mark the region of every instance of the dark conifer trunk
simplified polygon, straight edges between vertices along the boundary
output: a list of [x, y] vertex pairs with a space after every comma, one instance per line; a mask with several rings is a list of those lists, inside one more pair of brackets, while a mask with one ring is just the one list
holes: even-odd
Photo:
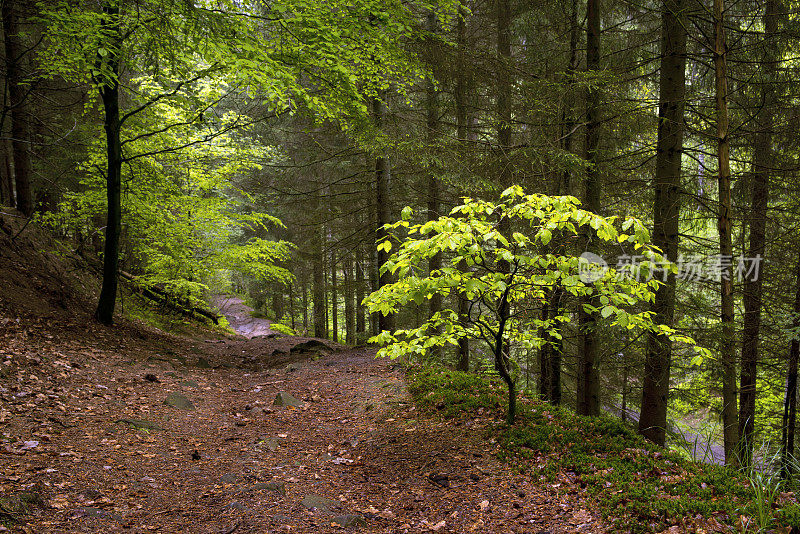
[[[388, 234], [383, 228], [384, 225], [391, 223], [390, 169], [388, 158], [381, 148], [381, 153], [375, 158], [376, 206], [377, 210], [376, 243], [381, 243], [387, 238]], [[376, 98], [373, 102], [373, 111], [376, 128], [380, 131], [384, 124], [386, 113], [386, 105], [382, 99]], [[393, 315], [378, 314], [378, 331], [390, 330], [394, 330], [395, 321]], [[392, 283], [392, 274], [386, 271], [378, 274], [378, 288]], [[390, 253], [381, 248], [377, 253], [377, 268], [381, 267], [388, 260]]]
[[[463, 5], [459, 10], [457, 22], [457, 62], [456, 83], [454, 94], [456, 112], [457, 134], [458, 143], [463, 150], [467, 145], [467, 87], [468, 83], [465, 58], [466, 50], [466, 39], [465, 18], [467, 14]], [[457, 361], [457, 369], [465, 372], [469, 370], [469, 337], [463, 336], [458, 340]], [[468, 322], [469, 302], [463, 294], [458, 296], [458, 313], [462, 327], [466, 327]], [[459, 265], [459, 270], [466, 271], [467, 265], [462, 261]]]
[[15, 207], [26, 216], [32, 215], [34, 208], [30, 181], [31, 173], [30, 150], [30, 119], [27, 115], [26, 96], [26, 89], [22, 82], [21, 62], [25, 47], [20, 41], [19, 26], [18, 21], [19, 17], [17, 0], [2, 0], [2, 15], [5, 44], [6, 66], [6, 83], [9, 100], [11, 132], [11, 147], [14, 166], [14, 178], [16, 193]]
[[339, 342], [338, 327], [338, 291], [337, 268], [336, 257], [335, 252], [332, 251], [330, 257], [331, 289], [331, 307], [332, 329], [332, 334], [331, 339], [335, 342]]
[[797, 403], [797, 392], [798, 362], [800, 358], [800, 338], [797, 333], [800, 332], [800, 253], [796, 264], [795, 285], [795, 297], [793, 309], [794, 317], [791, 325], [796, 333], [789, 346], [786, 386], [782, 425], [782, 442], [781, 459], [782, 473], [785, 479], [790, 474], [794, 464]]
[[[437, 174], [436, 155], [439, 138], [439, 96], [434, 80], [428, 80], [426, 87], [426, 104], [427, 148], [435, 153], [428, 164], [428, 187], [427, 210], [427, 221], [437, 220], [440, 214], [440, 182]], [[442, 296], [436, 292], [429, 301], [429, 318], [442, 310]], [[429, 272], [439, 271], [442, 264], [442, 254], [438, 253], [430, 258], [428, 264]], [[435, 13], [429, 13], [427, 19], [427, 30], [434, 35], [439, 32], [438, 23]], [[435, 67], [437, 60], [437, 43], [434, 37], [428, 51], [430, 55], [430, 64]]]
[[[723, 0], [714, 0], [713, 9], [715, 43], [714, 48], [715, 89], [718, 175], [718, 212], [717, 224], [719, 239], [719, 251], [721, 259], [733, 257], [731, 225], [731, 212], [732, 208], [731, 195], [730, 147], [728, 111], [727, 67], [726, 62], [727, 49], [724, 26], [724, 13]], [[720, 350], [723, 373], [722, 393], [723, 397], [723, 436], [726, 465], [739, 466], [738, 450], [739, 442], [736, 379], [736, 357], [734, 345], [735, 326], [734, 319], [733, 273], [729, 265], [721, 265], [721, 321], [722, 333], [720, 341]]]
[[[579, 359], [577, 393], [577, 412], [582, 415], [597, 416], [600, 411], [599, 388], [599, 375], [597, 365], [597, 336], [595, 315], [585, 310], [584, 305], [593, 303], [591, 297], [580, 298], [578, 314], [580, 331], [580, 346], [581, 353]], [[598, 86], [594, 83], [587, 89], [586, 106], [586, 157], [588, 165], [585, 182], [584, 205], [587, 210], [597, 213], [599, 206], [598, 160], [597, 153], [599, 143], [600, 111], [600, 95]], [[599, 72], [600, 58], [600, 0], [587, 0], [587, 37], [586, 70], [590, 74]], [[584, 250], [590, 250], [590, 240], [588, 234], [583, 238]]]
[[[749, 226], [750, 241], [746, 258], [764, 258], [766, 239], [766, 228], [770, 173], [773, 167], [772, 135], [774, 124], [776, 65], [779, 60], [776, 40], [778, 32], [778, 0], [767, 0], [763, 19], [766, 42], [763, 49], [763, 64], [762, 106], [761, 111], [756, 117], [757, 133], [753, 148], [751, 203]], [[757, 367], [759, 359], [759, 342], [761, 325], [762, 287], [765, 264], [760, 262], [761, 271], [754, 276], [745, 276], [743, 302], [744, 307], [740, 381], [739, 431], [740, 439], [740, 458], [744, 465], [749, 465], [752, 457], [754, 424], [755, 420]]]
[[355, 328], [357, 303], [354, 300], [353, 265], [351, 254], [344, 255], [343, 265], [344, 285], [345, 313], [345, 321], [346, 343], [351, 344], [355, 344]]
[[[356, 334], [364, 334], [366, 331], [365, 309], [362, 303], [365, 293], [365, 287], [366, 283], [361, 258], [356, 258], [355, 267], [355, 282], [356, 304]], [[358, 250], [362, 250], [360, 246]]]
[[103, 40], [106, 44], [107, 54], [105, 61], [110, 77], [100, 85], [100, 94], [105, 113], [104, 126], [106, 137], [107, 159], [106, 181], [107, 191], [107, 217], [105, 235], [103, 266], [103, 282], [95, 317], [102, 324], [108, 325], [112, 324], [117, 295], [120, 235], [121, 231], [121, 181], [122, 159], [120, 133], [119, 88], [119, 56], [121, 44], [119, 10], [116, 4], [109, 2], [104, 5]]
[[[659, 115], [656, 162], [654, 213], [653, 243], [661, 249], [668, 260], [676, 262], [678, 254], [681, 172], [684, 125], [686, 45], [687, 39], [685, 9], [687, 0], [664, 0], [662, 11], [661, 63], [659, 89]], [[650, 333], [646, 354], [639, 428], [639, 432], [654, 443], [664, 446], [666, 437], [667, 413], [672, 347], [668, 338]], [[655, 322], [671, 326], [674, 318], [676, 277], [670, 272], [656, 292], [652, 309]]]

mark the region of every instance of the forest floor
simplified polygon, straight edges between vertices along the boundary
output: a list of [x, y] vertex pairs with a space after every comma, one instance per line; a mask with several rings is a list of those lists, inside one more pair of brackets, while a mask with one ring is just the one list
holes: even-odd
[[[492, 455], [493, 443], [484, 441], [483, 428], [492, 421], [479, 418], [459, 423], [419, 416], [406, 391], [402, 371], [384, 360], [376, 360], [373, 348], [346, 349], [327, 341], [287, 337], [214, 337], [197, 329], [193, 336], [176, 336], [130, 321], [107, 329], [86, 318], [61, 319], [7, 315], [0, 309], [0, 507], [1, 531], [65, 533], [80, 532], [180, 533], [338, 532], [356, 530], [373, 533], [434, 532], [526, 533], [611, 532], [588, 503], [580, 485], [543, 483], [528, 475], [519, 475]], [[297, 401], [298, 407], [275, 405], [278, 396], [288, 405]]]

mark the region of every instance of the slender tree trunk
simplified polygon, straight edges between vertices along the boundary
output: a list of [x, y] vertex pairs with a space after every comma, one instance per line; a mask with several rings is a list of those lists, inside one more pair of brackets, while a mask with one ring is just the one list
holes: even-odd
[[[497, 149], [499, 153], [499, 166], [498, 173], [501, 190], [509, 187], [513, 181], [510, 155], [512, 135], [512, 94], [511, 71], [512, 52], [511, 47], [511, 12], [509, 0], [495, 0], [497, 29], [497, 56], [500, 70], [497, 74]], [[516, 411], [516, 385], [511, 372], [511, 348], [504, 335], [506, 325], [511, 316], [511, 307], [506, 292], [498, 304], [498, 315], [499, 327], [495, 342], [495, 368], [508, 387], [508, 401], [507, 424], [514, 424]], [[500, 233], [506, 236], [510, 235], [510, 223], [508, 217], [503, 217], [498, 226]], [[507, 261], [501, 260], [498, 264], [498, 272], [509, 278], [511, 267]], [[508, 280], [509, 288], [511, 280]]]
[[[540, 337], [546, 341], [539, 350], [540, 370], [539, 393], [540, 398], [545, 401], [549, 401], [551, 388], [552, 352], [547, 330], [544, 326], [540, 328]], [[543, 303], [540, 315], [541, 321], [546, 324], [549, 318], [550, 300], [550, 295]]]
[[[436, 221], [440, 214], [440, 186], [436, 154], [439, 143], [440, 130], [439, 125], [439, 97], [437, 88], [433, 80], [428, 80], [426, 88], [426, 106], [427, 148], [435, 153], [428, 164], [428, 184], [427, 221]], [[429, 302], [429, 318], [442, 311], [442, 294], [434, 293]], [[429, 259], [428, 266], [430, 273], [440, 270], [442, 265], [442, 253], [437, 253]], [[436, 14], [432, 12], [427, 16], [427, 30], [435, 36], [439, 30]], [[434, 37], [429, 48], [432, 66], [435, 66], [437, 59], [437, 43]], [[437, 346], [431, 348], [431, 356], [437, 359], [440, 355], [441, 349]]]
[[[592, 297], [583, 297], [579, 305], [579, 324], [581, 332], [581, 353], [579, 362], [577, 392], [577, 412], [582, 415], [597, 416], [600, 412], [599, 387], [599, 375], [597, 365], [597, 336], [595, 315], [585, 310], [583, 306], [593, 303]], [[593, 81], [591, 86], [587, 89], [586, 108], [586, 157], [588, 165], [586, 175], [584, 205], [587, 210], [597, 213], [599, 206], [598, 161], [600, 98], [599, 89]], [[588, 73], [598, 73], [600, 63], [600, 0], [587, 0], [587, 37], [586, 68]], [[591, 247], [588, 233], [583, 240], [585, 251]]]
[[[682, 167], [684, 124], [686, 45], [687, 40], [686, 23], [686, 0], [663, 0], [662, 13], [661, 63], [659, 89], [659, 116], [656, 163], [653, 236], [653, 244], [660, 248], [668, 261], [675, 262], [678, 257], [681, 173]], [[648, 337], [639, 423], [639, 432], [648, 439], [661, 446], [665, 445], [672, 347], [669, 338], [650, 333]], [[652, 308], [655, 323], [671, 326], [674, 320], [676, 277], [669, 271], [657, 290]]]
[[[763, 52], [763, 75], [762, 96], [763, 106], [756, 119], [758, 130], [754, 144], [750, 220], [750, 240], [747, 258], [764, 258], [766, 238], [766, 228], [770, 172], [773, 166], [772, 139], [774, 120], [776, 65], [779, 60], [777, 45], [774, 41], [778, 32], [778, 0], [767, 0], [763, 17], [765, 45]], [[740, 379], [739, 433], [740, 437], [740, 459], [744, 465], [749, 465], [752, 457], [756, 396], [757, 367], [759, 359], [759, 344], [761, 320], [763, 270], [754, 276], [745, 276], [743, 300], [744, 309]]]
[[[457, 24], [457, 75], [454, 95], [456, 112], [457, 138], [461, 151], [466, 148], [468, 132], [467, 124], [467, 87], [468, 83], [465, 58], [466, 50], [466, 38], [465, 19], [467, 14], [465, 9], [462, 5], [459, 9]], [[470, 358], [469, 349], [469, 339], [466, 335], [458, 339], [457, 362], [457, 369], [466, 373], [469, 369]], [[469, 321], [469, 307], [470, 303], [463, 294], [458, 294], [458, 312], [461, 326], [466, 328]], [[464, 262], [459, 262], [459, 269], [466, 273], [467, 267]]]
[[[375, 161], [376, 201], [377, 213], [376, 242], [381, 243], [388, 237], [388, 233], [384, 230], [383, 226], [391, 222], [390, 169], [388, 158], [385, 154], [380, 154]], [[377, 130], [382, 129], [386, 115], [386, 106], [383, 100], [376, 98], [373, 102], [373, 111]], [[394, 315], [388, 315], [378, 314], [378, 331], [394, 330]], [[378, 277], [378, 288], [392, 283], [392, 274], [386, 271], [380, 273]], [[377, 267], [383, 266], [389, 257], [390, 253], [382, 249], [377, 251]]]
[[279, 323], [282, 318], [284, 313], [283, 306], [283, 295], [282, 291], [275, 289], [277, 290], [273, 293], [272, 304], [272, 310], [275, 315], [275, 321]]
[[104, 249], [102, 286], [95, 317], [101, 324], [108, 325], [112, 324], [117, 295], [120, 235], [121, 231], [121, 177], [122, 161], [120, 131], [119, 90], [119, 56], [121, 44], [119, 9], [115, 3], [109, 2], [103, 5], [104, 19], [101, 31], [107, 46], [106, 66], [112, 78], [104, 80], [100, 87], [100, 94], [105, 113], [104, 126], [106, 136], [107, 162], [106, 180], [107, 188], [107, 216]]
[[338, 328], [338, 295], [337, 272], [337, 268], [335, 252], [332, 251], [330, 257], [331, 287], [331, 304], [332, 326], [332, 340], [338, 343], [339, 339]]
[[714, 0], [713, 8], [715, 45], [714, 50], [718, 175], [718, 226], [721, 275], [721, 317], [722, 333], [720, 345], [721, 359], [723, 370], [723, 430], [725, 461], [727, 465], [735, 466], [739, 464], [737, 453], [739, 440], [737, 415], [736, 358], [734, 347], [734, 306], [731, 268], [728, 263], [732, 260], [731, 211], [729, 136], [729, 128], [727, 103], [726, 42], [724, 30], [723, 7], [723, 0]]
[[308, 308], [308, 284], [307, 273], [304, 273], [304, 276], [302, 286], [302, 293], [303, 315], [303, 320], [304, 334], [307, 335], [309, 331]]
[[289, 314], [291, 321], [291, 326], [292, 330], [296, 330], [296, 325], [294, 311], [294, 285], [290, 284], [288, 288], [288, 296]]
[[722, 333], [720, 345], [721, 359], [723, 370], [723, 430], [725, 461], [727, 465], [738, 466], [739, 462], [737, 457], [739, 438], [738, 433], [736, 377], [736, 357], [734, 347], [734, 306], [731, 268], [728, 263], [732, 260], [731, 210], [729, 138], [728, 110], [727, 105], [726, 42], [724, 30], [723, 0], [714, 0], [713, 8], [715, 45], [714, 50], [718, 175], [718, 226], [721, 275], [721, 317]]
[[[563, 125], [562, 136], [562, 147], [565, 153], [573, 153], [575, 149], [575, 120], [574, 116], [575, 100], [576, 74], [578, 67], [578, 43], [580, 27], [578, 20], [578, 0], [572, 0], [572, 6], [570, 16], [570, 56], [566, 71], [567, 83], [565, 102], [562, 112], [562, 121]], [[567, 168], [563, 173], [559, 191], [559, 195], [571, 195], [573, 169]]]
[[13, 173], [10, 161], [11, 156], [5, 136], [5, 124], [0, 124], [0, 139], [0, 170], [0, 198], [2, 205], [14, 207], [14, 198], [12, 182], [13, 177]]
[[[324, 227], [319, 223], [313, 228], [312, 245], [312, 265], [313, 273], [312, 277], [313, 299], [313, 313], [314, 337], [322, 338], [326, 337], [326, 314], [325, 281], [323, 247]], [[315, 191], [312, 201], [312, 207], [313, 213], [319, 213], [319, 193]]]
[[361, 259], [357, 257], [355, 264], [355, 271], [356, 311], [356, 335], [363, 334], [366, 332], [365, 310], [362, 304], [365, 293], [365, 278]]
[[800, 360], [800, 314], [800, 255], [798, 255], [796, 266], [796, 277], [795, 298], [793, 310], [794, 314], [792, 325], [796, 336], [791, 340], [789, 349], [787, 375], [782, 427], [782, 446], [781, 457], [782, 473], [785, 479], [791, 472], [795, 449], [795, 436], [797, 405], [797, 394], [798, 360]]
[[345, 310], [345, 321], [346, 343], [351, 345], [355, 344], [355, 324], [356, 320], [355, 316], [357, 304], [354, 300], [353, 273], [353, 264], [351, 256], [348, 254], [344, 256], [343, 264], [344, 286]]
[[14, 167], [14, 177], [16, 189], [16, 200], [15, 204], [18, 210], [28, 217], [34, 210], [30, 179], [31, 173], [30, 150], [30, 118], [27, 113], [26, 96], [26, 90], [21, 79], [21, 62], [24, 51], [24, 47], [20, 40], [18, 21], [17, 0], [2, 0], [2, 15], [5, 44], [6, 64], [6, 81], [9, 99], [11, 131], [11, 144]]

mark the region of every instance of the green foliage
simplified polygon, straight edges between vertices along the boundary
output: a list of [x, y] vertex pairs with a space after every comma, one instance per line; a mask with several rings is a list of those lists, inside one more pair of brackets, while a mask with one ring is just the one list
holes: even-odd
[[[403, 219], [388, 226], [389, 230], [406, 230], [407, 236], [380, 270], [398, 276], [397, 282], [383, 286], [364, 300], [371, 313], [392, 314], [407, 306], [420, 305], [435, 294], [445, 297], [454, 293], [473, 303], [473, 313], [463, 319], [453, 309], [443, 309], [417, 327], [381, 333], [370, 340], [384, 345], [377, 355], [393, 358], [407, 355], [423, 357], [434, 347], [456, 346], [461, 338], [481, 340], [488, 344], [495, 359], [495, 367], [509, 386], [512, 397], [515, 364], [502, 348], [533, 349], [561, 336], [559, 326], [572, 320], [566, 312], [543, 321], [537, 311], [555, 286], [576, 297], [592, 297], [597, 305], [584, 304], [584, 308], [597, 313], [611, 326], [625, 331], [648, 330], [669, 336], [671, 340], [694, 345], [693, 340], [664, 325], [654, 324], [648, 311], [633, 311], [636, 304], [652, 301], [658, 281], [647, 276], [663, 259], [655, 248], [647, 244], [649, 234], [641, 222], [633, 218], [623, 221], [621, 232], [616, 229], [616, 217], [603, 217], [582, 209], [578, 200], [571, 196], [553, 197], [538, 194], [526, 195], [518, 185], [503, 192], [498, 203], [467, 198], [446, 217], [412, 226], [410, 209], [403, 210]], [[646, 259], [624, 273], [611, 268], [591, 279], [581, 275], [585, 260], [548, 246], [555, 235], [562, 237], [576, 236], [582, 231], [590, 231], [598, 240], [627, 246]], [[441, 269], [428, 273], [426, 267], [429, 260], [439, 254], [447, 258]], [[379, 249], [389, 252], [395, 247], [390, 237], [378, 244]], [[695, 346], [698, 361], [708, 354], [707, 350]], [[500, 230], [503, 221], [511, 228], [511, 235], [504, 235]], [[509, 409], [509, 421], [513, 421], [513, 411]]]
[[[245, 137], [228, 131], [228, 125], [240, 121], [233, 112], [201, 124], [194, 121], [196, 101], [214, 102], [223, 90], [220, 83], [206, 81], [184, 86], [171, 99], [163, 99], [127, 123], [122, 133], [130, 155], [123, 194], [123, 255], [121, 264], [140, 274], [139, 282], [146, 286], [159, 285], [171, 293], [189, 298], [197, 305], [207, 289], [206, 281], [218, 278], [216, 271], [225, 269], [246, 274], [261, 283], [288, 284], [294, 280], [287, 270], [275, 264], [289, 260], [293, 245], [283, 241], [273, 241], [255, 236], [268, 232], [271, 226], [283, 226], [276, 218], [253, 210], [249, 205], [249, 197], [233, 185], [237, 178], [260, 169], [260, 162], [268, 161], [277, 154], [269, 147], [257, 147]], [[92, 232], [93, 221], [102, 220], [106, 208], [105, 180], [102, 171], [106, 148], [99, 138], [90, 148], [89, 159], [80, 166], [81, 190], [67, 193], [58, 211], [41, 215], [46, 223], [63, 231]], [[166, 90], [149, 77], [136, 80], [140, 102], [154, 98]], [[157, 134], [149, 134], [165, 123], [182, 125]], [[213, 131], [213, 141], [205, 141]]]
[[[568, 409], [537, 401], [524, 401], [517, 425], [497, 424], [487, 427], [486, 442], [494, 444], [494, 452], [499, 458], [511, 463], [519, 470], [540, 476], [540, 480], [581, 485], [618, 531], [658, 532], [688, 517], [724, 514], [735, 520], [741, 514], [756, 517], [759, 509], [757, 496], [746, 476], [722, 466], [698, 464], [652, 445], [621, 420], [605, 416], [592, 418], [576, 415]], [[496, 393], [500, 385], [490, 377], [452, 371], [437, 367], [421, 368], [412, 366], [407, 373], [409, 388], [420, 409], [427, 412], [440, 412], [451, 418], [475, 417], [479, 408], [496, 415], [502, 398]], [[780, 524], [789, 524], [798, 514], [796, 507], [787, 507], [776, 515]]]
[[409, 391], [420, 408], [430, 411], [436, 411], [446, 418], [455, 418], [472, 415], [484, 411], [488, 413], [497, 414], [504, 404], [502, 392], [503, 385], [495, 378], [491, 380], [488, 376], [450, 370], [438, 367], [417, 367], [409, 370]]
[[[576, 256], [552, 253], [547, 247], [554, 234], [577, 235], [580, 227], [590, 227], [600, 240], [627, 244], [649, 259], [638, 266], [643, 276], [662, 259], [656, 250], [648, 244], [649, 234], [639, 220], [629, 219], [621, 226], [632, 234], [617, 232], [614, 217], [605, 218], [582, 209], [578, 200], [573, 197], [550, 197], [543, 195], [526, 195], [516, 186], [505, 191], [498, 203], [468, 199], [447, 216], [422, 224], [412, 225], [405, 219], [390, 225], [390, 229], [406, 229], [409, 237], [401, 242], [398, 249], [381, 268], [399, 277], [397, 282], [383, 287], [364, 300], [371, 312], [390, 314], [411, 303], [421, 304], [437, 293], [443, 296], [457, 293], [472, 301], [480, 301], [479, 317], [471, 319], [469, 325], [463, 326], [454, 310], [446, 309], [417, 328], [382, 333], [372, 339], [385, 345], [378, 354], [393, 358], [408, 354], [424, 355], [433, 346], [456, 345], [459, 338], [483, 339], [494, 348], [500, 320], [496, 307], [505, 292], [514, 311], [537, 307], [552, 287], [559, 286], [574, 296], [596, 296], [599, 307], [589, 306], [616, 326], [627, 330], [640, 329], [654, 330], [669, 335], [672, 339], [692, 343], [690, 339], [663, 325], [654, 325], [648, 312], [632, 312], [632, 307], [639, 302], [652, 300], [657, 280], [639, 281], [636, 276], [609, 269], [595, 282], [583, 282], [580, 277], [581, 259]], [[569, 321], [569, 316], [563, 315], [542, 321], [520, 313], [511, 318], [502, 334], [505, 342], [525, 348], [535, 348], [545, 342], [540, 333], [541, 328], [557, 337], [556, 324]], [[439, 253], [447, 254], [450, 259], [440, 270], [425, 276], [423, 267], [429, 259]], [[510, 236], [502, 235], [498, 229], [503, 217], [521, 227]], [[377, 246], [389, 252], [394, 247], [388, 238]], [[499, 265], [502, 261], [510, 264], [509, 272], [502, 272]], [[464, 271], [458, 268], [463, 263], [468, 268]], [[708, 353], [697, 347], [699, 354]]]
[[277, 332], [290, 336], [297, 336], [298, 334], [290, 327], [286, 325], [282, 324], [278, 322], [274, 322], [270, 324], [270, 329]]

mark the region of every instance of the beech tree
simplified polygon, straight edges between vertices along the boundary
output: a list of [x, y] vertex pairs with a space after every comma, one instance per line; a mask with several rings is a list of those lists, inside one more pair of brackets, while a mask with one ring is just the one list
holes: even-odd
[[[623, 331], [642, 329], [690, 343], [694, 342], [667, 326], [653, 323], [648, 312], [634, 311], [635, 304], [651, 301], [658, 281], [641, 275], [652, 271], [661, 258], [649, 244], [649, 233], [639, 220], [627, 219], [622, 225], [623, 233], [617, 230], [614, 217], [605, 218], [583, 209], [573, 196], [552, 197], [536, 194], [526, 195], [518, 185], [503, 191], [498, 203], [468, 198], [448, 215], [420, 224], [411, 225], [412, 208], [404, 208], [404, 219], [391, 225], [391, 229], [407, 229], [408, 238], [400, 242], [397, 250], [380, 268], [398, 276], [398, 281], [384, 286], [366, 298], [370, 311], [388, 315], [398, 313], [405, 305], [422, 303], [437, 294], [464, 296], [472, 305], [467, 319], [453, 309], [443, 309], [417, 327], [382, 332], [370, 340], [385, 345], [377, 355], [393, 358], [408, 355], [424, 356], [436, 347], [456, 346], [464, 337], [485, 342], [493, 356], [494, 368], [508, 388], [507, 423], [515, 422], [518, 366], [514, 353], [517, 348], [535, 349], [559, 334], [558, 324], [571, 321], [567, 313], [555, 313], [543, 321], [533, 311], [556, 286], [576, 297], [591, 297], [584, 306], [586, 312], [595, 313]], [[649, 258], [626, 273], [610, 269], [589, 278], [581, 275], [586, 261], [577, 256], [549, 253], [545, 248], [556, 232], [576, 236], [588, 227], [598, 239], [606, 242], [623, 243]], [[425, 268], [427, 261], [437, 253], [447, 258], [440, 269], [429, 273]], [[394, 245], [388, 237], [378, 247], [390, 252]], [[516, 228], [512, 235], [506, 236], [501, 228]], [[706, 350], [695, 347], [702, 356]], [[463, 262], [467, 269], [457, 267]]]

